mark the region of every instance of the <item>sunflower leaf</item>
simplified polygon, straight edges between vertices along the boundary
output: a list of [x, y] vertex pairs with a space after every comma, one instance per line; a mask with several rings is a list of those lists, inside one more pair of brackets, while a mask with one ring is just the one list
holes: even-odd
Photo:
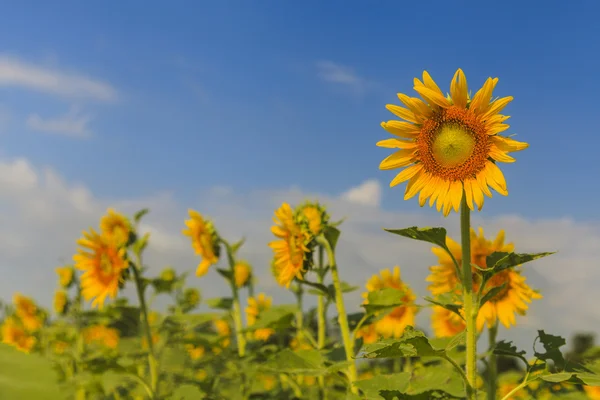
[[503, 340], [495, 344], [493, 351], [494, 354], [504, 356], [515, 357], [521, 359], [526, 365], [530, 365], [525, 357], [526, 352], [523, 350], [519, 351], [516, 346], [513, 345], [512, 342], [508, 342]]
[[283, 329], [290, 326], [294, 317], [294, 314], [297, 308], [295, 305], [281, 305], [275, 306], [261, 312], [256, 323], [246, 329], [246, 331], [253, 331], [259, 329], [269, 328], [276, 329]]
[[235, 255], [237, 252], [245, 242], [246, 239], [244, 237], [237, 242], [231, 245], [230, 249], [233, 255]]
[[428, 339], [423, 332], [416, 330], [410, 326], [407, 326], [402, 336], [398, 339], [385, 339], [375, 343], [366, 345], [362, 349], [361, 354], [356, 358], [386, 358], [426, 356], [441, 357], [445, 355], [444, 349], [435, 349], [430, 343]]
[[400, 393], [404, 393], [408, 389], [411, 377], [410, 372], [403, 372], [399, 373], [386, 375], [379, 375], [369, 379], [358, 380], [353, 384], [365, 393], [366, 398], [379, 398], [381, 391], [392, 391]]
[[462, 305], [452, 302], [452, 299], [447, 296], [439, 296], [436, 300], [430, 297], [426, 297], [423, 299], [433, 304], [444, 308], [458, 315], [464, 320], [464, 319], [460, 313], [461, 309], [462, 309]]
[[540, 378], [545, 381], [555, 383], [566, 381], [572, 378], [574, 374], [569, 372], [560, 372], [562, 373], [557, 373], [545, 375], [542, 375]]
[[514, 267], [540, 258], [554, 254], [557, 252], [552, 252], [534, 253], [530, 254], [526, 253], [521, 253], [495, 252], [486, 257], [486, 264], [489, 268], [487, 269], [494, 274], [506, 269]]
[[538, 336], [536, 339], [536, 343], [538, 339], [543, 345], [545, 351], [544, 353], [534, 352], [534, 356], [541, 360], [546, 361], [550, 359], [554, 362], [556, 367], [562, 370], [564, 366], [565, 362], [564, 358], [559, 348], [566, 344], [566, 340], [562, 337], [549, 334], [547, 334], [542, 330], [538, 330]]
[[233, 299], [231, 298], [227, 298], [223, 297], [225, 298], [217, 298], [207, 299], [206, 302], [208, 306], [214, 309], [216, 309], [231, 310], [233, 303]]
[[493, 298], [504, 289], [507, 285], [506, 281], [505, 283], [501, 284], [500, 286], [494, 287], [491, 289], [481, 298], [480, 303], [480, 307], [482, 306]]
[[416, 226], [402, 229], [388, 229], [384, 228], [385, 231], [405, 237], [410, 238], [416, 240], [428, 242], [436, 245], [441, 247], [447, 251], [449, 250], [446, 244], [446, 236], [447, 232], [445, 228], [439, 227], [430, 227], [420, 228]]
[[575, 374], [575, 375], [570, 381], [573, 383], [583, 384], [589, 386], [591, 386], [600, 387], [600, 375], [592, 373], [583, 372], [579, 372]]
[[140, 221], [142, 217], [149, 213], [149, 209], [143, 209], [134, 214], [134, 220], [136, 224]]
[[403, 303], [404, 292], [398, 289], [392, 288], [386, 288], [368, 293], [368, 303], [362, 304], [368, 314], [373, 314], [377, 312], [401, 306]]
[[289, 349], [285, 349], [273, 355], [270, 359], [265, 362], [261, 368], [279, 373], [298, 374], [312, 376], [323, 376], [327, 371], [325, 363], [325, 359], [318, 350], [303, 350], [293, 351]]
[[341, 233], [338, 229], [332, 226], [328, 226], [323, 233], [323, 236], [328, 243], [331, 248], [332, 251], [334, 251]]
[[333, 292], [326, 286], [322, 284], [308, 281], [309, 280], [300, 280], [298, 279], [296, 280], [299, 284], [308, 286], [313, 288], [316, 290], [309, 290], [308, 293], [318, 295], [324, 295], [332, 298], [333, 300]]

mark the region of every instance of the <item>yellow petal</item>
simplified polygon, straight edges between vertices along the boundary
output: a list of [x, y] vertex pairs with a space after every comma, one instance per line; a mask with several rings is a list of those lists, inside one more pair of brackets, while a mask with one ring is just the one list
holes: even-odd
[[489, 108], [483, 116], [484, 121], [486, 118], [499, 113], [501, 111], [514, 99], [511, 95], [507, 97], [501, 98], [491, 103]]
[[451, 204], [455, 211], [458, 212], [460, 208], [463, 192], [463, 186], [461, 181], [455, 181], [450, 184], [450, 192], [449, 190]]
[[386, 170], [393, 169], [409, 165], [413, 162], [412, 160], [414, 156], [414, 150], [410, 149], [404, 149], [398, 151], [387, 157], [381, 162], [379, 168], [382, 170]]
[[410, 179], [407, 185], [405, 193], [404, 200], [408, 200], [418, 193], [428, 182], [430, 178], [430, 175], [424, 174], [417, 174]]
[[465, 108], [467, 103], [468, 90], [466, 77], [462, 70], [458, 69], [455, 74], [451, 82], [450, 91], [452, 99], [455, 105], [461, 108]]
[[414, 86], [414, 90], [418, 92], [430, 105], [437, 105], [444, 108], [447, 108], [451, 106], [449, 100], [440, 93], [437, 92], [424, 86]]
[[473, 198], [476, 205], [477, 204], [479, 212], [481, 210], [484, 204], [484, 197], [483, 193], [480, 188], [478, 183], [474, 180], [470, 181], [473, 194]]
[[421, 171], [423, 167], [422, 166], [421, 164], [416, 164], [405, 169], [398, 174], [396, 176], [390, 183], [390, 187], [396, 186], [396, 185], [412, 178]]
[[470, 109], [476, 114], [483, 114], [488, 109], [494, 88], [498, 80], [497, 78], [493, 79], [490, 76], [486, 81], [480, 90], [476, 92], [470, 105]]
[[411, 110], [395, 105], [389, 104], [385, 106], [388, 110], [397, 116], [405, 120], [415, 123], [419, 122], [415, 116], [415, 115]]
[[381, 125], [385, 130], [397, 136], [410, 139], [414, 139], [419, 133], [419, 127], [413, 124], [406, 122], [392, 120], [387, 122], [382, 122]]
[[465, 193], [467, 205], [468, 206], [470, 210], [474, 210], [473, 201], [473, 194], [471, 182], [470, 180], [467, 180], [463, 182]]
[[487, 183], [495, 190], [501, 194], [508, 195], [505, 178], [501, 170], [492, 162], [486, 163], [487, 179]]
[[390, 138], [390, 139], [381, 140], [375, 144], [379, 147], [390, 148], [395, 148], [406, 149], [413, 148], [417, 146], [415, 142], [413, 141], [406, 141], [394, 138]]
[[500, 124], [496, 124], [489, 126], [487, 126], [486, 134], [492, 136], [490, 135], [495, 135], [506, 130], [510, 127], [510, 125], [504, 124], [498, 123]]
[[423, 81], [425, 86], [433, 91], [434, 91], [443, 96], [443, 92], [441, 90], [435, 82], [431, 77], [427, 71], [423, 71]]
[[491, 142], [497, 147], [501, 150], [505, 152], [511, 152], [520, 151], [525, 149], [529, 147], [529, 143], [521, 142], [517, 141], [510, 138], [497, 135], [490, 137]]
[[489, 152], [489, 156], [495, 160], [500, 162], [511, 163], [516, 161], [516, 159], [510, 156], [509, 156], [504, 152], [493, 146], [491, 146]]
[[415, 114], [415, 116], [421, 119], [430, 118], [433, 114], [433, 110], [424, 103], [421, 99], [414, 97], [410, 97], [402, 93], [398, 93], [397, 95], [400, 101]]
[[476, 175], [476, 180], [479, 187], [484, 194], [491, 198], [492, 197], [492, 193], [488, 189], [485, 177], [486, 174], [485, 169], [481, 171]]

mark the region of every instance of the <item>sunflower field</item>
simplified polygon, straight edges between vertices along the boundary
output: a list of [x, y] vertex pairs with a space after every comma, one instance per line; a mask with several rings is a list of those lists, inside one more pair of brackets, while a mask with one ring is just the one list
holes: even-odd
[[[406, 183], [405, 201], [418, 195], [419, 206], [434, 206], [447, 218], [454, 211], [460, 219], [461, 237], [451, 238], [444, 227], [384, 227], [396, 239], [428, 242], [439, 262], [429, 267], [428, 296], [420, 297], [402, 277], [400, 266], [391, 266], [361, 283], [343, 281], [344, 267], [335, 261], [343, 224], [316, 200], [293, 205], [284, 202], [273, 214], [271, 278], [295, 295], [295, 304], [275, 304], [267, 294], [255, 292], [256, 281], [251, 264], [244, 260], [244, 238], [224, 238], [208, 216], [191, 209], [182, 230], [199, 262], [190, 277], [167, 267], [157, 276], [151, 275], [143, 252], [153, 237], [138, 231], [147, 209], [128, 217], [111, 208], [100, 219], [98, 228], [84, 231], [72, 264], [58, 267], [53, 310], [46, 310], [25, 294], [15, 293], [10, 304], [4, 304], [0, 332], [2, 342], [0, 362], [0, 399], [147, 399], [158, 400], [201, 399], [385, 399], [600, 399], [600, 350], [594, 346], [576, 359], [565, 356], [566, 339], [541, 330], [532, 339], [533, 355], [497, 337], [499, 324], [508, 329], [517, 324], [516, 315], [525, 315], [532, 300], [543, 301], [542, 294], [527, 284], [523, 265], [554, 254], [550, 252], [531, 254], [515, 252], [517, 245], [507, 241], [502, 230], [491, 237], [471, 225], [470, 214], [483, 208], [485, 196], [509, 194], [499, 163], [516, 162], [510, 154], [529, 147], [505, 135], [507, 115], [500, 114], [513, 97], [492, 98], [498, 78], [488, 78], [475, 94], [469, 92], [465, 75], [458, 69], [446, 96], [426, 71], [413, 85], [420, 98], [397, 94], [402, 106], [388, 104], [387, 109], [399, 118], [380, 125], [393, 136], [376, 144], [394, 152], [380, 163], [381, 170], [400, 169], [390, 186]], [[220, 298], [202, 299], [203, 275], [219, 274], [231, 290]], [[364, 289], [361, 313], [347, 313], [343, 294]], [[430, 335], [415, 326], [415, 318], [425, 307], [432, 310]], [[168, 310], [160, 312], [151, 306], [156, 295], [170, 296]], [[122, 295], [126, 285], [136, 290], [135, 302]], [[307, 309], [303, 302], [309, 296], [316, 296], [316, 308]], [[481, 335], [489, 337], [489, 347], [477, 346]], [[5, 377], [28, 376], [26, 383]], [[499, 368], [511, 359], [516, 368]], [[203, 303], [211, 312], [197, 311]]]

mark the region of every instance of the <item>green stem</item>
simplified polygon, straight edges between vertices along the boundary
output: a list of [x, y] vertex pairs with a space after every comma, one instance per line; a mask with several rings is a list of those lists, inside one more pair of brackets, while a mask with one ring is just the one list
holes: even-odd
[[304, 317], [303, 312], [303, 292], [302, 285], [298, 284], [296, 295], [297, 304], [296, 317], [296, 329], [297, 335], [296, 335], [299, 345], [302, 340], [304, 335], [303, 330], [303, 321]]
[[463, 369], [460, 365], [459, 365], [450, 357], [444, 354], [441, 357], [450, 363], [459, 373], [463, 379], [464, 382], [466, 387], [467, 396], [473, 396], [472, 391], [473, 393], [473, 389], [471, 386]]
[[[325, 348], [327, 327], [326, 322], [325, 297], [321, 292], [317, 299], [317, 310], [318, 326], [317, 347], [320, 351]], [[318, 283], [323, 285], [324, 279], [323, 269], [324, 261], [324, 255], [323, 246], [318, 246]], [[322, 400], [327, 400], [327, 392], [325, 389], [325, 376], [318, 376], [319, 392], [319, 398]]]
[[150, 374], [150, 387], [153, 394], [152, 400], [156, 397], [158, 382], [158, 362], [155, 354], [153, 341], [152, 340], [152, 335], [148, 318], [148, 310], [144, 295], [144, 288], [140, 272], [143, 265], [142, 262], [141, 254], [137, 253], [136, 256], [137, 265], [134, 265], [132, 268], [134, 275], [138, 298], [142, 315], [142, 322], [144, 329], [149, 351], [148, 356], [148, 362]]
[[334, 252], [327, 240], [323, 240], [328, 257], [335, 291], [335, 300], [338, 312], [338, 320], [340, 327], [347, 360], [350, 364], [348, 370], [349, 383], [351, 391], [356, 394], [358, 393], [358, 389], [353, 384], [357, 379], [357, 370], [354, 357], [353, 343], [351, 339], [349, 327], [341, 287], [341, 283], [335, 258]]
[[241, 358], [245, 356], [246, 341], [243, 332], [243, 328], [241, 312], [241, 308], [238, 289], [235, 284], [234, 275], [235, 260], [231, 248], [228, 243], [222, 240], [226, 248], [231, 274], [231, 279], [228, 279], [232, 291], [233, 299], [233, 317], [236, 334], [238, 349], [238, 354]]
[[[467, 205], [466, 200], [466, 194], [463, 192], [461, 204], [461, 214], [460, 218], [461, 232], [462, 260], [462, 266], [463, 280], [462, 278], [464, 301], [463, 299], [464, 314], [466, 325], [466, 374], [467, 380], [471, 388], [475, 388], [476, 376], [476, 358], [477, 352], [476, 339], [476, 323], [477, 311], [475, 307], [475, 300], [473, 292], [471, 261], [470, 224], [470, 210]], [[468, 399], [474, 399], [474, 393], [468, 394]]]
[[488, 327], [489, 339], [489, 347], [490, 349], [488, 361], [488, 379], [489, 383], [487, 400], [496, 400], [497, 384], [497, 357], [495, 353], [494, 355], [493, 349], [496, 343], [497, 334], [498, 330], [497, 320], [492, 327]]

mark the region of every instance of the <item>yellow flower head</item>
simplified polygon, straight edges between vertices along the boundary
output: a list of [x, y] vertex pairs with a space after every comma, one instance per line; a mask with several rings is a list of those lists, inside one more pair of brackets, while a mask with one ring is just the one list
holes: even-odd
[[[248, 307], [246, 308], [247, 322], [249, 327], [255, 324], [260, 313], [271, 308], [272, 298], [267, 296], [263, 293], [261, 293], [257, 296], [248, 298]], [[269, 339], [275, 332], [272, 328], [263, 328], [262, 329], [258, 329], [253, 332], [254, 339], [265, 341]]]
[[2, 343], [12, 346], [25, 353], [29, 353], [35, 345], [37, 341], [35, 337], [27, 333], [22, 324], [13, 317], [8, 317], [1, 326]]
[[54, 311], [58, 314], [64, 314], [68, 301], [67, 293], [64, 291], [60, 290], [55, 292], [54, 301], [53, 300]]
[[103, 325], [95, 325], [85, 329], [83, 333], [84, 340], [86, 344], [90, 344], [95, 343], [112, 349], [116, 349], [118, 345], [119, 341], [119, 333], [116, 329], [107, 327]]
[[407, 108], [387, 104], [387, 109], [405, 121], [392, 120], [381, 124], [384, 129], [397, 137], [378, 142], [376, 146], [398, 150], [381, 162], [380, 169], [385, 170], [404, 168], [391, 182], [390, 187], [408, 180], [404, 199], [408, 200], [419, 193], [419, 203], [422, 207], [428, 199], [431, 207], [437, 200], [437, 209], [447, 216], [452, 208], [458, 212], [465, 191], [467, 205], [472, 211], [474, 202], [480, 210], [484, 203], [484, 194], [492, 198], [489, 187], [503, 195], [508, 194], [504, 175], [495, 163], [516, 161], [506, 153], [523, 150], [528, 147], [527, 143], [519, 142], [499, 134], [510, 127], [503, 123], [510, 117], [499, 114], [513, 98], [509, 96], [492, 101], [492, 92], [498, 82], [497, 78], [488, 78], [481, 89], [470, 99], [468, 93], [466, 77], [459, 68], [451, 81], [449, 97], [445, 97], [440, 89], [428, 73], [423, 71], [423, 81], [415, 78], [414, 89], [424, 100], [398, 93], [399, 99]]
[[594, 400], [600, 400], [600, 387], [597, 387], [584, 385], [583, 388], [585, 392], [589, 399]]
[[[230, 343], [231, 329], [230, 325], [227, 319], [217, 319], [213, 321], [213, 322], [216, 333], [221, 337], [220, 344], [223, 348], [228, 347]], [[212, 352], [218, 351], [215, 347]]]
[[260, 374], [259, 376], [258, 374], [258, 379], [261, 383], [262, 386], [265, 391], [270, 391], [274, 389], [277, 383], [277, 379], [272, 375], [270, 375]]
[[68, 288], [72, 284], [74, 276], [74, 269], [70, 266], [65, 266], [63, 267], [57, 267], [55, 270], [59, 278], [59, 283], [62, 288]]
[[176, 277], [176, 275], [175, 271], [171, 268], [166, 268], [161, 272], [160, 277], [161, 280], [169, 282], [173, 281]]
[[[483, 296], [492, 289], [507, 284], [504, 288], [480, 308], [477, 320], [477, 329], [482, 330], [485, 323], [492, 327], [498, 319], [507, 329], [516, 323], [515, 313], [524, 315], [532, 299], [541, 299], [541, 295], [533, 290], [525, 283], [525, 279], [518, 268], [511, 268], [502, 271], [495, 275], [486, 285], [483, 291]], [[437, 247], [432, 249], [433, 253], [438, 256], [439, 265], [430, 267], [431, 274], [427, 277], [427, 281], [432, 282], [428, 289], [435, 295], [453, 292], [460, 281], [451, 257], [443, 250]], [[479, 236], [471, 228], [471, 263], [482, 269], [488, 268], [486, 258], [494, 252], [513, 252], [514, 244], [504, 244], [505, 235], [501, 230], [493, 242], [485, 238], [483, 229], [479, 227]], [[462, 255], [461, 246], [447, 236], [446, 243], [450, 251], [460, 265], [462, 261]], [[479, 290], [480, 278], [473, 266], [473, 284], [475, 292]]]
[[195, 375], [196, 379], [202, 382], [203, 381], [208, 377], [208, 374], [206, 370], [202, 369], [201, 369], [197, 371]]
[[192, 344], [187, 344], [185, 347], [189, 355], [192, 360], [196, 360], [200, 358], [204, 355], [206, 349], [202, 346], [195, 346]]
[[295, 351], [300, 350], [308, 350], [313, 349], [313, 346], [305, 340], [301, 339], [300, 340], [296, 337], [295, 337], [290, 341], [289, 345], [291, 349]]
[[320, 234], [329, 221], [329, 217], [325, 209], [322, 205], [317, 202], [314, 203], [310, 202], [305, 202], [305, 203], [297, 207], [296, 213], [299, 219], [306, 221], [306, 224], [310, 231], [313, 236], [316, 236]]
[[275, 224], [270, 230], [279, 239], [268, 244], [274, 252], [274, 271], [276, 279], [280, 285], [288, 287], [294, 278], [302, 279], [303, 274], [305, 271], [304, 264], [309, 252], [307, 245], [311, 235], [296, 222], [291, 206], [287, 203], [283, 203], [281, 207], [275, 211], [275, 215], [273, 219]]
[[99, 234], [90, 228], [90, 233], [83, 231], [83, 237], [77, 241], [79, 246], [78, 253], [73, 256], [76, 268], [80, 270], [85, 271], [81, 277], [82, 295], [87, 302], [93, 298], [92, 307], [102, 308], [107, 297], [113, 299], [116, 297], [123, 274], [128, 267], [128, 262], [126, 259], [126, 248], [118, 246], [114, 240], [107, 236]]
[[375, 324], [371, 324], [366, 326], [362, 326], [356, 333], [355, 336], [358, 340], [358, 338], [362, 338], [364, 344], [369, 344], [374, 343], [378, 340], [379, 336], [377, 332]]
[[441, 306], [434, 306], [432, 316], [432, 325], [434, 333], [436, 337], [451, 337], [463, 331], [466, 326], [464, 320], [455, 313]]
[[58, 340], [59, 341], [54, 342], [53, 347], [55, 354], [62, 354], [68, 349], [69, 345], [67, 342]]
[[16, 292], [13, 298], [13, 302], [15, 306], [15, 310], [16, 314], [21, 321], [23, 325], [26, 330], [31, 332], [39, 330], [42, 326], [42, 320], [39, 314], [38, 308], [32, 298], [24, 296]]
[[243, 261], [237, 261], [234, 267], [234, 279], [236, 287], [240, 288], [246, 285], [249, 281], [251, 277], [252, 272], [252, 268], [247, 262]]
[[202, 260], [199, 264], [195, 274], [198, 276], [203, 276], [208, 272], [208, 268], [218, 262], [220, 249], [219, 246], [219, 237], [212, 223], [204, 219], [200, 213], [190, 209], [188, 211], [190, 219], [185, 221], [187, 228], [182, 231], [184, 235], [189, 236], [196, 254], [201, 256]]
[[368, 292], [364, 293], [365, 303], [367, 303], [368, 293], [385, 288], [393, 288], [402, 291], [402, 299], [403, 305], [395, 308], [385, 316], [374, 323], [376, 332], [385, 338], [393, 337], [398, 338], [402, 335], [406, 326], [414, 326], [415, 316], [418, 308], [413, 304], [416, 298], [409, 286], [401, 280], [400, 269], [397, 265], [392, 272], [388, 269], [382, 270], [380, 275], [375, 275], [367, 282], [366, 287]]
[[131, 224], [127, 218], [121, 214], [116, 212], [112, 209], [108, 209], [106, 215], [101, 218], [100, 225], [101, 232], [113, 240], [117, 247], [123, 246], [128, 243], [130, 234], [132, 230]]

